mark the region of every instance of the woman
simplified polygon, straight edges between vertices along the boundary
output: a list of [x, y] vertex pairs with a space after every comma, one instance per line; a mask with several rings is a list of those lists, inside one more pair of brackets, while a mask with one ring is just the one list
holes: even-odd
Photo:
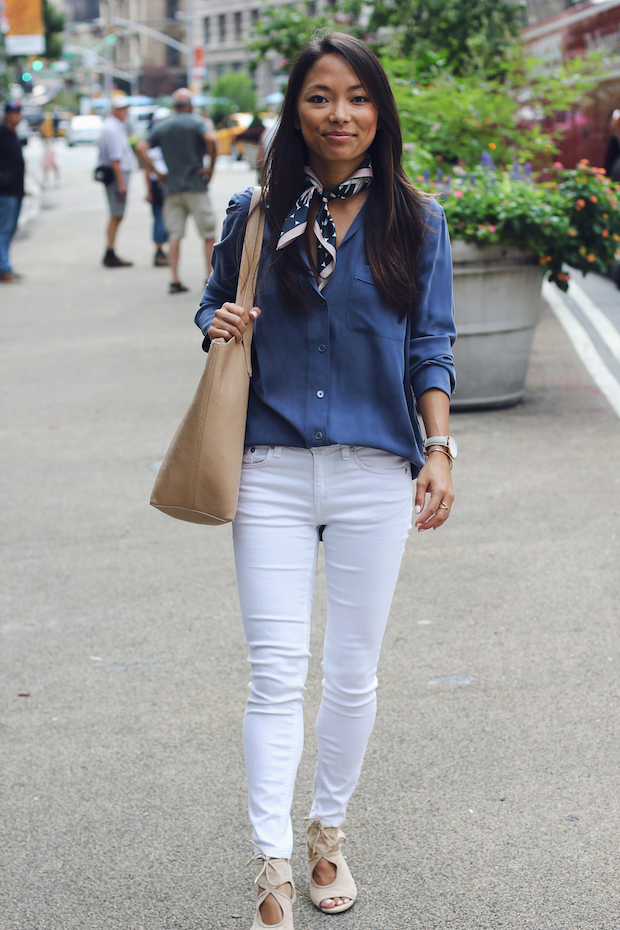
[[[302, 700], [307, 669], [311, 603], [319, 539], [325, 548], [328, 613], [323, 659], [323, 697], [316, 724], [318, 755], [308, 833], [311, 899], [326, 915], [346, 910], [355, 902], [356, 888], [342, 853], [345, 810], [358, 779], [375, 716], [378, 656], [411, 519], [411, 477], [417, 475], [415, 506], [417, 531], [440, 528], [448, 516], [453, 499], [450, 469], [456, 450], [448, 434], [449, 396], [454, 385], [451, 346], [455, 338], [449, 241], [442, 208], [411, 185], [401, 167], [402, 142], [396, 107], [385, 73], [366, 45], [346, 34], [313, 39], [299, 55], [292, 69], [279, 126], [267, 158], [263, 193], [267, 228], [254, 307], [249, 313], [234, 303], [239, 252], [249, 208], [250, 191], [233, 197], [196, 322], [206, 335], [205, 348], [216, 337], [241, 339], [250, 319], [254, 319], [253, 366], [239, 502], [233, 532], [238, 588], [251, 665], [250, 692], [244, 722], [244, 742], [259, 891], [253, 930], [267, 926], [292, 930], [294, 890], [290, 861], [293, 842], [290, 811], [295, 776], [303, 744]], [[425, 456], [410, 386], [430, 440]]]

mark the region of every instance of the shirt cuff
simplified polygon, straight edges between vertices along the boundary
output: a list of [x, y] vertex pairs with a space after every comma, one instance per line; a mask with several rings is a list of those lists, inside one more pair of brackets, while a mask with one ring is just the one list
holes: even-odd
[[451, 373], [446, 368], [437, 365], [429, 366], [423, 366], [414, 378], [412, 385], [415, 397], [419, 399], [426, 390], [435, 388], [443, 391], [450, 398], [453, 388]]

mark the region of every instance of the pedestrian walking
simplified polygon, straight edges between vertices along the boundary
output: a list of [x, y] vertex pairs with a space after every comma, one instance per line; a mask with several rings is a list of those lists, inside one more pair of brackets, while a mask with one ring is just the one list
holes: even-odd
[[103, 265], [112, 268], [133, 266], [133, 262], [122, 260], [115, 252], [116, 237], [125, 212], [130, 175], [134, 164], [134, 157], [124, 124], [127, 118], [129, 104], [126, 98], [119, 95], [111, 98], [111, 112], [104, 122], [99, 144], [100, 148], [100, 164], [112, 168], [113, 176], [105, 186], [110, 215], [107, 227], [107, 249], [103, 259]]
[[[178, 272], [180, 253], [180, 242], [184, 235], [188, 215], [192, 215], [199, 233], [204, 242], [207, 278], [211, 269], [211, 255], [215, 239], [215, 216], [208, 191], [209, 182], [212, 176], [217, 153], [216, 138], [211, 126], [207, 126], [204, 121], [192, 115], [192, 95], [188, 89], [182, 88], [173, 93], [174, 115], [157, 126], [149, 135], [147, 140], [140, 140], [135, 150], [151, 172], [159, 174], [148, 154], [149, 148], [157, 147], [161, 149], [168, 171], [167, 176], [159, 175], [159, 179], [164, 185], [164, 219], [169, 238], [168, 259], [171, 271], [170, 293], [186, 292], [188, 288], [181, 283]], [[209, 166], [204, 166], [204, 155], [210, 158]]]
[[[234, 304], [240, 251], [250, 203], [251, 189], [232, 198], [196, 321], [205, 335], [205, 348], [215, 339], [241, 339], [251, 318], [255, 321], [244, 456], [233, 538], [238, 590], [252, 673], [243, 730], [258, 890], [253, 930], [271, 926], [292, 930], [295, 891], [290, 862], [293, 845], [290, 811], [296, 773], [303, 746], [303, 696], [307, 667], [312, 594], [320, 539], [324, 545], [328, 604], [323, 659], [323, 696], [316, 724], [318, 755], [307, 833], [311, 900], [325, 915], [351, 908], [357, 889], [343, 855], [345, 812], [358, 780], [375, 717], [378, 656], [404, 549], [411, 525], [412, 477], [417, 477], [415, 526], [419, 532], [442, 527], [454, 501], [450, 471], [457, 447], [449, 434], [449, 398], [455, 382], [451, 346], [455, 337], [450, 246], [444, 212], [435, 200], [413, 187], [401, 166], [402, 142], [397, 110], [385, 72], [365, 43], [343, 33], [313, 39], [300, 53], [291, 71], [279, 125], [265, 158], [263, 198], [267, 226], [253, 310]], [[423, 419], [427, 440], [422, 439], [416, 411]]]
[[[156, 267], [168, 266], [169, 262], [163, 247], [168, 242], [168, 234], [163, 216], [164, 194], [164, 185], [160, 182], [159, 177], [166, 177], [168, 170], [160, 147], [153, 147], [146, 152], [156, 171], [150, 171], [148, 166], [144, 166], [147, 191], [146, 199], [151, 205], [153, 220], [152, 238], [156, 248], [153, 263]], [[150, 129], [152, 131], [158, 123], [170, 116], [170, 110], [164, 106], [155, 111]]]
[[8, 101], [5, 105], [3, 122], [0, 126], [0, 283], [10, 283], [19, 280], [21, 276], [13, 271], [9, 258], [10, 245], [17, 228], [19, 216], [24, 195], [24, 182], [25, 166], [21, 144], [16, 131], [22, 117], [21, 105], [14, 101]]
[[47, 112], [41, 125], [39, 131], [43, 145], [43, 152], [41, 161], [42, 175], [42, 183], [43, 189], [48, 190], [51, 186], [51, 180], [52, 174], [55, 181], [56, 187], [61, 187], [62, 183], [54, 146], [55, 135], [54, 120], [51, 112]]

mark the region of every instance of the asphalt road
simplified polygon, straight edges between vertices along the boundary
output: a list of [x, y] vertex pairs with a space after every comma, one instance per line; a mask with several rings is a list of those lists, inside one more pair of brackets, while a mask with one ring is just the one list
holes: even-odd
[[[90, 180], [94, 149], [61, 149], [65, 187], [44, 194], [44, 208], [12, 252], [23, 282], [2, 289], [0, 452], [1, 507], [0, 665], [1, 817], [0, 930], [250, 930], [254, 892], [245, 862], [251, 854], [240, 732], [247, 677], [246, 652], [238, 616], [229, 528], [202, 528], [173, 521], [147, 506], [154, 473], [198, 380], [204, 359], [192, 319], [203, 284], [199, 243], [193, 231], [183, 247], [183, 276], [192, 291], [169, 297], [166, 269], [154, 269], [142, 178], [135, 177], [117, 251], [136, 262], [132, 269], [103, 269], [104, 192]], [[546, 310], [538, 329], [525, 402], [511, 410], [454, 415], [452, 429], [461, 450], [454, 472], [457, 501], [446, 529], [409, 540], [380, 667], [379, 713], [362, 777], [347, 818], [348, 856], [361, 893], [353, 910], [329, 919], [310, 905], [303, 863], [303, 818], [309, 806], [314, 752], [312, 724], [320, 692], [320, 644], [324, 618], [324, 573], [319, 565], [307, 712], [307, 740], [293, 808], [296, 827], [297, 930], [337, 925], [340, 930], [614, 930], [618, 927], [620, 646], [618, 632], [620, 421], [588, 375], [555, 317]], [[231, 192], [253, 181], [242, 165], [220, 166], [212, 187], [220, 215]]]

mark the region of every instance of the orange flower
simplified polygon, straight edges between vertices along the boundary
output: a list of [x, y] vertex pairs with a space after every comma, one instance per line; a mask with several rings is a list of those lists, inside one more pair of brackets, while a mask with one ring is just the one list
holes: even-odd
[[596, 203], [598, 202], [598, 197], [597, 199], [596, 195], [591, 195], [589, 199], [590, 199], [591, 202]]
[[602, 216], [603, 219], [607, 220], [609, 217], [610, 216], [606, 213], [603, 213]]
[[579, 254], [584, 255], [586, 255], [585, 254], [587, 250], [585, 246], [583, 246], [579, 248]]
[[573, 228], [569, 228], [567, 231], [569, 236], [573, 237], [577, 235], [577, 233], [575, 229]]
[[586, 201], [581, 198], [579, 198], [576, 202], [575, 206], [577, 210], [582, 210], [584, 206], [585, 208], [585, 202]]
[[548, 264], [551, 260], [551, 256], [544, 256], [539, 259], [539, 263], [543, 265]]
[[579, 167], [585, 167], [589, 165], [589, 160], [585, 158], [583, 159], [581, 159], [578, 164]]
[[488, 144], [488, 146], [491, 150], [495, 150], [497, 146], [496, 145], [494, 142], [492, 142]]
[[609, 232], [607, 229], [603, 229], [601, 233], [601, 236], [604, 238], [608, 238], [609, 236]]
[[586, 257], [588, 262], [592, 263], [593, 262], [596, 260], [596, 256], [592, 253], [588, 253]]
[[613, 241], [620, 242], [620, 235], [616, 234], [613, 234], [613, 238], [615, 240]]
[[486, 118], [484, 122], [488, 125], [491, 123], [491, 119], [490, 118]]

